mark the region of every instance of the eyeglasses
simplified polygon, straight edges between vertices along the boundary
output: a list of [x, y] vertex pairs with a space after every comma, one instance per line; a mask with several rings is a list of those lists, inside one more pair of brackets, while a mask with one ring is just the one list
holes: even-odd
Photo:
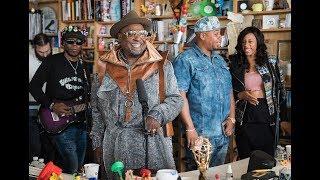
[[66, 43], [70, 45], [72, 45], [76, 43], [76, 45], [82, 45], [84, 42], [82, 40], [78, 39], [69, 39], [65, 41], [67, 42]]
[[138, 31], [131, 30], [122, 34], [126, 35], [128, 38], [131, 38], [137, 35], [140, 37], [144, 38], [145, 37], [149, 34], [148, 33], [146, 30], [142, 30]]

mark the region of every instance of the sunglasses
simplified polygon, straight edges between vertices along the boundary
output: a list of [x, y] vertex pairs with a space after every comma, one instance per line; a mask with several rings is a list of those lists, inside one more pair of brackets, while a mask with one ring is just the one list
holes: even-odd
[[144, 36], [145, 38], [148, 34], [149, 33], [145, 30], [135, 31], [131, 30], [129, 31], [128, 31], [124, 33], [123, 34], [127, 36], [129, 38], [131, 38], [137, 35], [143, 38]]
[[70, 39], [66, 40], [66, 43], [70, 45], [76, 44], [77, 45], [82, 45], [84, 42], [82, 40], [78, 39]]

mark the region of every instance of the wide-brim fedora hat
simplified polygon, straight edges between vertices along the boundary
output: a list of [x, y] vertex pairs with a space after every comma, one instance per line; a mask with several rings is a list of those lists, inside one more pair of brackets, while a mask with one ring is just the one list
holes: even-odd
[[127, 14], [119, 21], [112, 26], [110, 30], [110, 34], [113, 38], [117, 38], [117, 36], [120, 30], [126, 26], [130, 25], [131, 24], [141, 24], [144, 28], [146, 31], [150, 32], [151, 30], [151, 21], [146, 18], [142, 18], [133, 10]]

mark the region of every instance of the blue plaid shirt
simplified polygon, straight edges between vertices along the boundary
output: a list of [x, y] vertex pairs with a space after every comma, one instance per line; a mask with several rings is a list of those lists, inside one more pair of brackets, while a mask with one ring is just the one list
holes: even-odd
[[230, 110], [230, 94], [232, 90], [231, 74], [227, 65], [223, 58], [219, 55], [213, 52], [211, 57], [209, 57], [203, 53], [199, 47], [194, 42], [193, 46], [177, 56], [173, 63], [176, 79], [177, 77], [178, 86], [180, 91], [186, 92], [187, 97], [189, 104], [189, 109], [193, 123], [199, 135], [207, 136], [208, 137], [221, 136], [223, 132], [221, 124], [229, 114]]

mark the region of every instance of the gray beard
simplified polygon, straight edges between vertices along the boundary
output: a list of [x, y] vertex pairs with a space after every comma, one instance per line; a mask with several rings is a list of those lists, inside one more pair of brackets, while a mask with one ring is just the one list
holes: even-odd
[[146, 49], [142, 50], [141, 48], [141, 51], [135, 51], [131, 49], [129, 49], [130, 51], [131, 56], [134, 57], [138, 57], [142, 55], [145, 50]]

